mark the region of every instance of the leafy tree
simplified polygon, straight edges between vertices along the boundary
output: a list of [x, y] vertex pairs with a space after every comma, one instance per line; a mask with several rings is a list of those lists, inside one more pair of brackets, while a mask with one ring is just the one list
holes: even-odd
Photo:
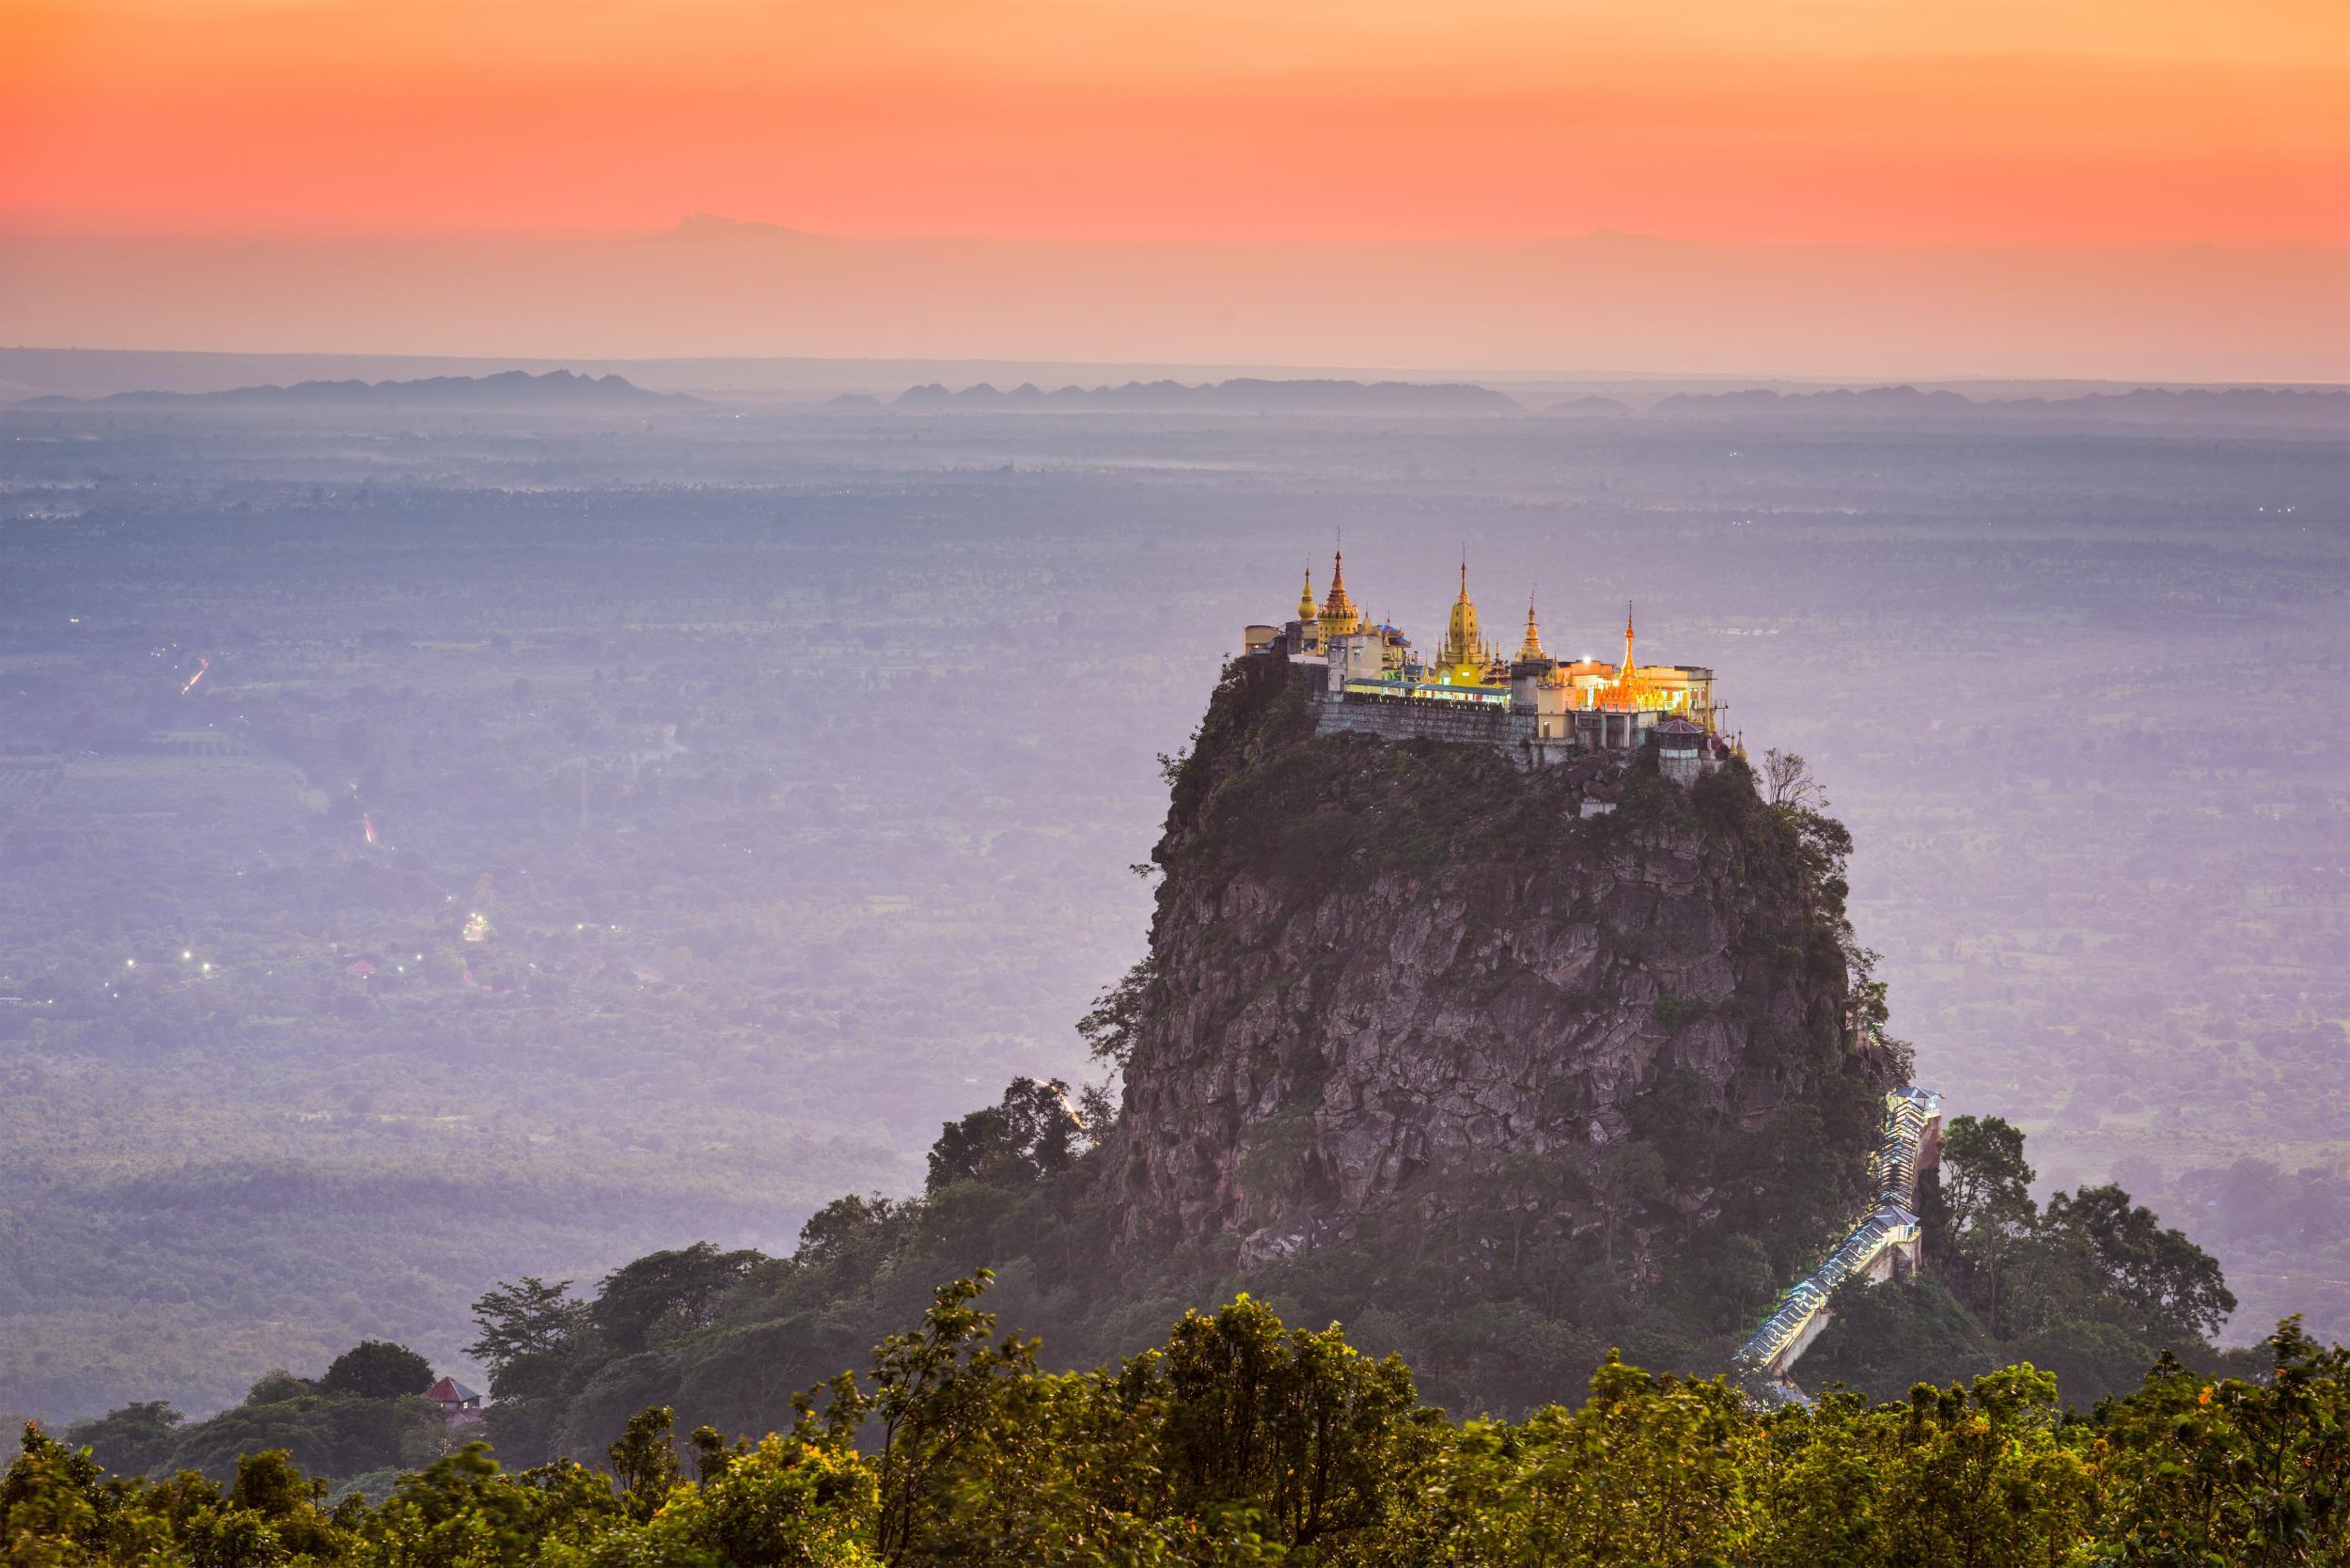
[[2263, 1382], [2210, 1379], [2189, 1372], [2168, 1354], [2148, 1372], [2142, 1389], [2100, 1407], [2096, 1431], [2105, 1454], [2108, 1501], [2097, 1560], [2113, 1564], [2249, 1563], [2316, 1567], [2350, 1562], [2350, 1351], [2318, 1346], [2293, 1317], [2281, 1324], [2264, 1344], [2270, 1375]]
[[674, 1427], [674, 1412], [666, 1406], [646, 1409], [632, 1417], [623, 1435], [607, 1449], [607, 1455], [619, 1486], [623, 1510], [639, 1522], [649, 1521], [662, 1507], [682, 1476], [671, 1435]]
[[852, 1194], [831, 1200], [804, 1223], [792, 1262], [804, 1270], [830, 1271], [847, 1268], [869, 1273], [882, 1264], [889, 1249], [902, 1240], [910, 1206], [877, 1194], [870, 1197]]
[[1034, 1374], [1034, 1344], [1015, 1339], [1000, 1346], [992, 1342], [995, 1317], [973, 1306], [993, 1277], [985, 1272], [938, 1289], [920, 1329], [885, 1339], [874, 1353], [871, 1395], [862, 1394], [845, 1380], [835, 1388], [831, 1403], [832, 1419], [842, 1426], [869, 1418], [879, 1431], [879, 1456], [874, 1539], [878, 1554], [887, 1563], [907, 1560], [952, 1507], [948, 1478], [965, 1445], [975, 1441], [994, 1408], [995, 1383]]
[[164, 1465], [186, 1419], [164, 1400], [129, 1404], [67, 1429], [64, 1439], [74, 1447], [93, 1447], [104, 1455], [107, 1466], [117, 1474], [133, 1475], [152, 1472]]
[[404, 1479], [389, 1499], [364, 1519], [368, 1561], [389, 1568], [487, 1568], [491, 1564], [531, 1562], [551, 1544], [582, 1547], [605, 1535], [621, 1514], [608, 1481], [573, 1464], [555, 1465], [512, 1477], [501, 1469], [485, 1446], [475, 1442]]
[[252, 1385], [247, 1393], [244, 1403], [248, 1404], [264, 1404], [277, 1403], [315, 1391], [316, 1386], [307, 1380], [297, 1377], [286, 1369], [278, 1368], [266, 1372]]
[[725, 1463], [700, 1478], [698, 1484], [679, 1490], [639, 1533], [609, 1539], [591, 1560], [600, 1565], [677, 1564], [677, 1568], [869, 1568], [882, 1561], [870, 1544], [877, 1492], [871, 1468], [847, 1441], [802, 1430], [728, 1452]]
[[1126, 1374], [1127, 1397], [1149, 1394], [1166, 1412], [1159, 1433], [1160, 1466], [1173, 1482], [1175, 1505], [1188, 1513], [1242, 1514], [1270, 1522], [1283, 1542], [1300, 1547], [1376, 1526], [1389, 1507], [1388, 1480], [1417, 1455], [1421, 1428], [1410, 1372], [1398, 1356], [1373, 1361], [1348, 1346], [1339, 1330], [1284, 1332], [1279, 1319], [1261, 1304], [1244, 1294], [1211, 1317], [1190, 1312], [1177, 1325], [1164, 1351], [1137, 1362]]
[[609, 1273], [587, 1315], [588, 1323], [609, 1345], [624, 1353], [642, 1350], [659, 1325], [682, 1332], [712, 1323], [722, 1300], [757, 1265], [768, 1260], [757, 1250], [722, 1251], [713, 1243], [703, 1240], [684, 1248], [652, 1253]]
[[267, 1520], [279, 1544], [292, 1556], [323, 1559], [339, 1555], [344, 1544], [340, 1533], [318, 1506], [322, 1485], [304, 1477], [285, 1450], [272, 1450], [240, 1456], [227, 1499], [230, 1506]]
[[2052, 1196], [2043, 1217], [2043, 1230], [2053, 1238], [2079, 1238], [2095, 1270], [2097, 1292], [2128, 1307], [2138, 1332], [2151, 1340], [2198, 1344], [2216, 1333], [2237, 1306], [2217, 1262], [2177, 1230], [2164, 1228], [2150, 1208], [2133, 1203], [2128, 1193], [2114, 1184]]
[[1996, 1336], [2001, 1327], [2000, 1294], [2006, 1271], [2029, 1236], [2038, 1209], [2029, 1191], [2035, 1173], [2024, 1158], [2024, 1135], [2001, 1118], [1962, 1116], [1948, 1121], [1941, 1137], [1941, 1196], [1948, 1212], [1959, 1275], [1985, 1313], [1987, 1325]]
[[238, 1406], [180, 1428], [164, 1461], [152, 1468], [193, 1470], [224, 1482], [233, 1477], [240, 1455], [284, 1449], [303, 1469], [323, 1476], [349, 1477], [382, 1468], [405, 1468], [431, 1459], [446, 1440], [446, 1427], [438, 1411], [421, 1400], [382, 1399], [312, 1393], [264, 1404]]
[[536, 1277], [525, 1277], [518, 1282], [499, 1286], [473, 1303], [472, 1314], [480, 1337], [464, 1350], [494, 1370], [520, 1357], [548, 1354], [567, 1347], [587, 1324], [588, 1305], [569, 1296], [570, 1280], [549, 1283]]
[[1089, 1010], [1075, 1026], [1092, 1058], [1122, 1073], [1129, 1060], [1143, 1020], [1149, 989], [1156, 975], [1152, 961], [1147, 957], [1131, 967], [1120, 980], [1098, 995]]
[[1007, 1089], [999, 1104], [945, 1124], [929, 1155], [928, 1191], [933, 1194], [958, 1181], [970, 1181], [1002, 1186], [1026, 1185], [1042, 1177], [1063, 1173], [1071, 1168], [1086, 1137], [1086, 1126], [1067, 1101], [1068, 1085], [1060, 1081], [1018, 1077]]
[[320, 1391], [366, 1399], [387, 1399], [423, 1393], [435, 1381], [430, 1362], [413, 1350], [390, 1341], [367, 1341], [337, 1356], [319, 1381]]

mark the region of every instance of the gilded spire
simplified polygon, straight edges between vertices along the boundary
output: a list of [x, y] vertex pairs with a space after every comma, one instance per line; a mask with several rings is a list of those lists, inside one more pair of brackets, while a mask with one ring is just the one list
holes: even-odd
[[1334, 554], [1333, 574], [1320, 612], [1319, 623], [1322, 638], [1325, 643], [1355, 631], [1358, 618], [1356, 608], [1351, 601], [1344, 585], [1342, 553], [1342, 548]]
[[1467, 594], [1465, 557], [1461, 568], [1459, 597], [1449, 610], [1446, 636], [1437, 661], [1440, 665], [1462, 670], [1485, 663], [1476, 610]]
[[1318, 617], [1318, 608], [1311, 587], [1309, 565], [1305, 571], [1297, 619], [1302, 623], [1312, 623]]
[[1620, 678], [1629, 680], [1637, 668], [1634, 653], [1634, 643], [1635, 637], [1632, 602], [1627, 600], [1627, 617], [1624, 637], [1624, 655]]
[[1529, 594], [1528, 609], [1524, 638], [1516, 658], [1521, 662], [1543, 660], [1547, 657], [1540, 642], [1534, 598]]

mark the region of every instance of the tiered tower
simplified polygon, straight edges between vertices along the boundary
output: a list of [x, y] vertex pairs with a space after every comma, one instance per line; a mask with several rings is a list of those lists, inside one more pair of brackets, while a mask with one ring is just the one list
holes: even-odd
[[1356, 631], [1363, 618], [1350, 599], [1344, 585], [1342, 550], [1334, 553], [1333, 574], [1327, 595], [1322, 603], [1317, 619], [1321, 642], [1326, 647], [1335, 638]]
[[1460, 567], [1459, 593], [1449, 613], [1446, 635], [1436, 661], [1438, 668], [1456, 680], [1473, 682], [1480, 679], [1486, 661], [1480, 638], [1478, 614], [1466, 588], [1466, 568], [1465, 558]]

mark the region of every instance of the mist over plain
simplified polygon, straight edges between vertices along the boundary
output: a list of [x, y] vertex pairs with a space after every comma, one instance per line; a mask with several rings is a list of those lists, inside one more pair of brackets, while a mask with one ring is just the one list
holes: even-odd
[[2319, 1336], [2350, 1334], [2343, 876], [2350, 826], [2340, 712], [2350, 448], [2338, 434], [2207, 429], [1773, 428], [1628, 420], [832, 412], [725, 400], [590, 416], [41, 408], [0, 412], [8, 488], [0, 606], [0, 979], [4, 1205], [17, 1259], [0, 1284], [0, 1408], [70, 1417], [167, 1392], [192, 1411], [234, 1402], [258, 1368], [316, 1365], [360, 1336], [389, 1335], [458, 1365], [467, 1303], [495, 1278], [586, 1277], [692, 1236], [783, 1251], [811, 1208], [843, 1190], [909, 1190], [940, 1121], [991, 1100], [1010, 1074], [1084, 1074], [1073, 1020], [1142, 951], [1150, 892], [1135, 876], [1167, 806], [1156, 756], [1181, 749], [1244, 622], [1277, 618], [1343, 527], [1349, 583], [1369, 610], [1433, 639], [1465, 541], [1472, 590], [1496, 628], [1538, 596], [1545, 639], [1568, 655], [1602, 650], [1635, 600], [1644, 651], [1714, 667], [1747, 743], [1802, 751], [1855, 834], [1854, 919], [1892, 984], [1893, 1027], [1950, 1104], [2028, 1128], [2044, 1187], [2116, 1175], [2226, 1262], [2243, 1338], [2298, 1309]]

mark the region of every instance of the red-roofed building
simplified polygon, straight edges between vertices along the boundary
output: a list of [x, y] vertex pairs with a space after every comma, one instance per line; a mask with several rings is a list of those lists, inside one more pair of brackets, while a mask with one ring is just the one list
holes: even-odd
[[446, 1421], [453, 1425], [471, 1423], [483, 1419], [482, 1395], [445, 1374], [425, 1391], [424, 1397], [439, 1404]]

